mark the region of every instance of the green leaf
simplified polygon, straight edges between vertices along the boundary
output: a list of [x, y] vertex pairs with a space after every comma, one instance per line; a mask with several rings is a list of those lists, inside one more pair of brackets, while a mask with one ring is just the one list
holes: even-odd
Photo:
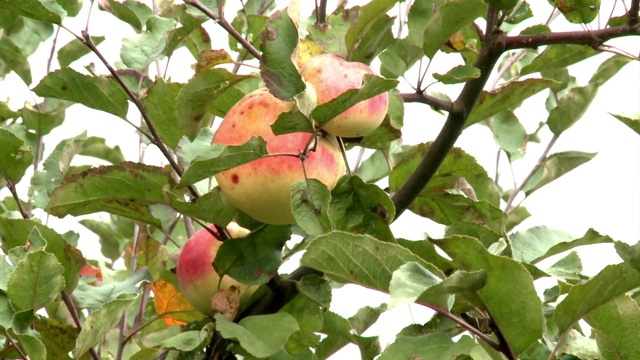
[[389, 228], [389, 224], [395, 218], [395, 207], [388, 194], [374, 184], [366, 184], [358, 176], [343, 176], [332, 191], [328, 214], [336, 229], [355, 233], [372, 235], [382, 240], [392, 241], [394, 237]]
[[453, 2], [446, 2], [437, 9], [436, 13], [431, 16], [424, 30], [424, 42], [422, 46], [425, 55], [431, 59], [445, 42], [453, 35], [471, 23], [479, 17], [483, 17], [486, 13], [487, 6], [482, 0], [461, 0]]
[[8, 281], [7, 288], [7, 293], [11, 301], [13, 308], [17, 311], [31, 310], [36, 311], [54, 301], [65, 286], [63, 274], [64, 270], [54, 255], [47, 253], [42, 250], [39, 250], [28, 254], [20, 263], [16, 264], [15, 269]]
[[48, 74], [33, 90], [38, 95], [44, 97], [52, 97], [75, 102], [80, 103], [88, 107], [107, 112], [126, 119], [128, 108], [127, 95], [117, 81], [111, 78], [83, 75], [69, 68], [65, 68]]
[[260, 358], [266, 358], [275, 354], [284, 349], [284, 345], [287, 340], [299, 327], [294, 317], [286, 313], [276, 313], [278, 314], [253, 316], [244, 318], [237, 324], [230, 321], [219, 314], [215, 316], [216, 326], [216, 330], [220, 332], [223, 338], [237, 340], [242, 348], [251, 355]]
[[546, 70], [565, 68], [571, 65], [586, 59], [600, 53], [590, 46], [571, 44], [559, 44], [557, 45], [550, 45], [528, 65], [521, 69], [520, 75], [522, 76]]
[[386, 14], [399, 0], [374, 0], [359, 8], [355, 22], [351, 25], [345, 35], [344, 39], [347, 52], [347, 59], [351, 61], [356, 61], [369, 64], [374, 57], [390, 43], [394, 41], [393, 35], [391, 33], [391, 27], [395, 21]]
[[527, 135], [526, 130], [512, 111], [508, 110], [504, 110], [495, 115], [490, 126], [496, 144], [507, 153], [510, 162], [512, 162], [521, 158], [524, 156], [526, 147]]
[[92, 285], [85, 282], [80, 282], [73, 294], [79, 308], [85, 308], [93, 310], [99, 309], [106, 306], [112, 302], [122, 299], [136, 297], [142, 282], [151, 283], [154, 281], [147, 268], [140, 268], [133, 272], [126, 270], [121, 270], [121, 282], [116, 279], [103, 283], [98, 287]]
[[49, 254], [53, 254], [56, 258], [63, 268], [63, 273], [65, 290], [69, 292], [73, 291], [77, 283], [81, 269], [85, 265], [85, 260], [81, 252], [63, 238], [63, 236], [46, 226], [37, 221], [24, 219], [9, 219], [0, 217], [0, 236], [3, 240], [3, 252], [8, 253], [13, 249], [19, 247], [26, 246], [28, 241], [33, 241], [33, 237], [34, 233], [46, 242], [45, 251]]
[[62, 181], [70, 169], [70, 164], [73, 159], [81, 149], [86, 138], [86, 132], [75, 137], [63, 140], [58, 144], [54, 150], [44, 162], [42, 171], [37, 171], [32, 178], [29, 193], [33, 200], [34, 205], [39, 208], [43, 208], [47, 206], [52, 192]]
[[240, 282], [248, 285], [265, 283], [277, 273], [277, 269], [282, 263], [282, 256], [281, 251], [284, 244], [291, 236], [290, 226], [267, 225], [253, 231], [245, 237], [225, 240], [219, 250], [213, 263], [214, 267], [219, 274], [227, 275]]
[[327, 52], [338, 55], [344, 59], [348, 56], [345, 41], [346, 34], [350, 27], [357, 19], [359, 7], [356, 6], [347, 10], [342, 7], [339, 8], [326, 18], [328, 26], [322, 27], [315, 26], [311, 23], [308, 25], [307, 30], [309, 34], [309, 39], [316, 43]]
[[173, 177], [167, 169], [129, 162], [124, 162], [117, 165], [103, 166], [85, 171], [68, 177], [52, 192], [50, 200], [45, 210], [54, 216], [63, 217], [67, 215], [72, 215], [76, 216], [103, 211], [160, 226], [159, 220], [150, 213], [149, 206], [155, 204], [165, 204], [169, 203], [167, 189], [174, 188]]
[[392, 309], [396, 307], [413, 303], [419, 298], [421, 294], [431, 287], [442, 282], [440, 277], [432, 273], [416, 262], [409, 262], [402, 265], [393, 272], [389, 287], [389, 291], [390, 299], [389, 308]]
[[300, 75], [292, 61], [290, 56], [294, 53], [298, 40], [298, 30], [296, 26], [285, 9], [277, 12], [268, 19], [260, 38], [263, 52], [262, 59], [260, 63], [261, 75], [267, 87], [274, 96], [283, 100], [288, 100], [300, 93], [305, 89], [305, 85]]
[[600, 7], [600, 0], [549, 0], [549, 2], [555, 5], [569, 22], [576, 24], [587, 24], [593, 21], [598, 16]]
[[237, 211], [233, 205], [223, 196], [219, 187], [216, 187], [211, 191], [199, 197], [194, 201], [189, 202], [177, 201], [172, 201], [171, 206], [177, 211], [185, 215], [199, 219], [209, 223], [225, 225], [232, 221], [235, 218]]
[[161, 140], [172, 149], [176, 149], [183, 134], [176, 116], [176, 99], [183, 85], [176, 83], [166, 83], [162, 78], [158, 77], [151, 87], [147, 91], [144, 98], [142, 98], [142, 102], [148, 113], [149, 117]]
[[73, 350], [79, 330], [72, 325], [55, 320], [56, 319], [41, 317], [33, 322], [34, 329], [40, 334], [40, 338], [50, 359], [64, 359], [69, 358], [68, 354]]
[[589, 315], [600, 307], [631, 290], [640, 287], [640, 273], [624, 262], [620, 264], [609, 265], [588, 281], [584, 283], [573, 286], [563, 301], [558, 304], [555, 311], [555, 319], [558, 326], [558, 332], [561, 334], [571, 328], [575, 322]]
[[[423, 55], [422, 48], [414, 44], [408, 39], [398, 39], [394, 44], [390, 46], [378, 56], [381, 62], [380, 73], [383, 76], [389, 78], [397, 78], [403, 76], [411, 66], [419, 60]], [[412, 9], [416, 7], [418, 3], [414, 3]]]
[[212, 176], [218, 173], [252, 161], [260, 158], [268, 154], [265, 140], [261, 137], [254, 136], [248, 141], [242, 145], [228, 146], [220, 144], [212, 144], [207, 149], [203, 150], [195, 160], [191, 164], [180, 180], [178, 187], [184, 187], [195, 183], [201, 180]]
[[14, 119], [18, 118], [20, 115], [19, 113], [14, 111], [10, 109], [6, 102], [0, 102], [0, 122], [3, 122], [7, 120]]
[[128, 67], [135, 70], [142, 71], [155, 61], [160, 60], [166, 56], [167, 44], [169, 40], [169, 31], [175, 27], [175, 20], [152, 15], [146, 20], [146, 31], [131, 38], [126, 38], [122, 39], [121, 58], [123, 63]]
[[[91, 49], [78, 39], [74, 39], [68, 43], [58, 50], [57, 57], [60, 67], [63, 68], [68, 67], [72, 63], [77, 60], [90, 53]], [[105, 37], [103, 36], [92, 36], [91, 41], [96, 45], [98, 45], [104, 41]]]
[[153, 12], [148, 6], [143, 3], [138, 1], [126, 0], [124, 2], [120, 2], [113, 0], [108, 0], [104, 1], [99, 1], [100, 9], [107, 11], [119, 19], [133, 27], [136, 31], [140, 32], [148, 17], [153, 16]]
[[415, 241], [403, 239], [395, 239], [397, 244], [409, 250], [414, 254], [426, 261], [434, 265], [441, 270], [444, 274], [452, 273], [454, 270], [453, 266], [450, 260], [444, 257], [438, 252], [433, 244], [426, 240], [421, 240]]
[[583, 278], [580, 273], [583, 271], [582, 263], [581, 259], [575, 251], [572, 251], [566, 256], [555, 263], [545, 270], [547, 274], [558, 277], [568, 280], [581, 281]]
[[538, 257], [531, 262], [536, 263], [544, 259], [549, 257], [572, 249], [579, 246], [593, 245], [594, 244], [611, 243], [615, 241], [608, 236], [599, 234], [598, 232], [592, 229], [590, 229], [581, 237], [568, 242], [560, 242], [552, 246], [542, 255]]
[[619, 114], [614, 114], [610, 113], [612, 116], [619, 120], [630, 128], [638, 134], [640, 134], [640, 114], [639, 114], [628, 116], [623, 115]]
[[119, 146], [111, 147], [105, 144], [106, 140], [104, 138], [96, 137], [88, 137], [84, 142], [79, 152], [80, 155], [88, 156], [104, 160], [113, 164], [119, 164], [125, 160], [121, 150]]
[[486, 285], [487, 279], [487, 273], [483, 270], [470, 272], [458, 270], [452, 274], [441, 282], [428, 288], [418, 296], [417, 302], [435, 305], [444, 308], [450, 307], [450, 304], [446, 304], [443, 300], [448, 301], [448, 297], [444, 297], [443, 295], [454, 294], [466, 294], [480, 290]]
[[584, 114], [595, 97], [600, 86], [613, 77], [623, 67], [632, 60], [618, 55], [614, 55], [601, 63], [590, 80], [588, 85], [581, 87], [575, 87], [568, 92], [558, 101], [557, 106], [550, 111], [547, 121], [550, 130], [557, 136], [575, 124]]
[[[183, 134], [192, 140], [197, 136], [201, 128], [209, 124], [209, 117], [205, 115], [210, 113], [209, 107], [213, 105], [217, 98], [226, 94], [227, 90], [232, 90], [236, 84], [241, 83], [245, 80], [254, 78], [254, 76], [248, 75], [235, 75], [225, 69], [219, 68], [214, 68], [197, 74], [184, 85], [179, 92], [175, 100], [175, 112]], [[230, 107], [234, 102], [226, 105]], [[239, 100], [239, 97], [233, 100]]]
[[466, 82], [479, 77], [481, 73], [480, 70], [470, 65], [462, 65], [454, 67], [445, 74], [434, 73], [433, 77], [444, 84], [452, 84]]
[[617, 241], [614, 245], [616, 251], [621, 258], [627, 263], [633, 267], [640, 272], [640, 242], [633, 245], [631, 245], [621, 242]]
[[549, 156], [543, 161], [541, 165], [523, 187], [523, 190], [526, 196], [528, 196], [545, 185], [559, 178], [579, 166], [591, 160], [597, 153], [587, 153], [575, 151], [568, 151], [553, 154]]
[[201, 348], [208, 343], [213, 332], [214, 323], [208, 323], [199, 330], [189, 330], [181, 332], [179, 326], [173, 326], [161, 331], [154, 332], [144, 337], [143, 341], [144, 347], [157, 347], [165, 349], [175, 350], [181, 352], [187, 352]]
[[553, 85], [555, 81], [546, 79], [527, 79], [519, 81], [514, 81], [507, 84], [494, 91], [483, 91], [477, 101], [473, 109], [466, 122], [465, 127], [468, 127], [476, 123], [492, 116], [506, 109], [512, 109], [520, 105], [523, 101], [541, 91]]
[[640, 355], [640, 348], [638, 348], [637, 339], [636, 335], [640, 333], [640, 307], [637, 302], [628, 296], [621, 296], [606, 304], [591, 313], [586, 319], [594, 331], [599, 350], [603, 359], [631, 359]]
[[398, 84], [397, 80], [386, 79], [366, 73], [363, 77], [363, 81], [361, 89], [351, 89], [346, 91], [335, 98], [323, 104], [316, 107], [311, 114], [312, 118], [320, 127], [328, 122], [357, 103], [375, 96], [395, 88]]
[[[410, 209], [415, 213], [429, 218], [437, 222], [448, 225], [463, 221], [475, 222], [483, 225], [496, 232], [501, 232], [507, 216], [497, 207], [499, 203], [499, 194], [493, 181], [475, 159], [459, 148], [453, 148], [445, 158], [427, 186], [423, 189], [415, 201], [411, 204]], [[430, 149], [431, 143], [414, 145], [393, 169], [389, 177], [389, 185], [392, 192], [397, 191], [407, 180]]]
[[308, 180], [298, 182], [292, 185], [291, 190], [292, 194], [291, 199], [291, 209], [297, 224], [310, 235], [314, 236], [318, 236], [328, 232], [333, 229], [332, 223], [327, 213], [331, 197], [331, 193], [327, 186], [316, 179], [306, 179]]
[[53, 1], [25, 0], [16, 1], [12, 0], [0, 0], [0, 9], [3, 9], [11, 11], [16, 15], [18, 15], [33, 19], [60, 25], [62, 20], [66, 15], [66, 11], [59, 5]]
[[452, 350], [453, 342], [449, 336], [440, 332], [419, 336], [398, 336], [393, 344], [389, 345], [381, 355], [378, 360], [414, 359], [448, 359], [453, 358]]
[[[463, 269], [469, 271], [486, 271], [487, 275], [486, 285], [477, 293], [483, 304], [491, 315], [507, 342], [516, 354], [520, 354], [536, 342], [543, 335], [544, 321], [542, 309], [542, 304], [533, 285], [533, 279], [527, 270], [519, 263], [509, 258], [492, 255], [486, 250], [478, 240], [463, 236], [454, 236], [434, 242], [441, 248]], [[515, 298], [514, 294], [519, 294]]]
[[3, 128], [0, 128], [0, 142], [2, 145], [0, 148], [0, 177], [8, 180], [15, 184], [19, 182], [27, 169], [33, 163], [33, 156], [30, 149], [26, 147], [23, 141], [11, 132]]
[[304, 115], [296, 106], [291, 110], [280, 114], [276, 120], [276, 122], [271, 125], [272, 132], [277, 135], [299, 132], [306, 132], [313, 133], [313, 125], [307, 116]]
[[360, 336], [363, 332], [376, 322], [381, 314], [387, 309], [384, 304], [376, 308], [366, 307], [362, 308], [353, 316], [348, 320], [336, 314], [329, 311], [325, 312], [324, 317], [324, 323], [321, 332], [328, 336], [320, 342], [317, 347], [315, 353], [318, 358], [325, 359], [350, 343], [352, 343], [358, 346], [364, 358], [374, 358], [380, 353], [380, 345], [377, 340], [377, 337], [366, 337]]
[[38, 335], [31, 331], [28, 331], [25, 333], [16, 334], [15, 337], [19, 342], [20, 345], [30, 360], [47, 360], [47, 353], [46, 349], [44, 345], [41, 341]]
[[91, 219], [83, 219], [78, 222], [99, 237], [100, 248], [102, 255], [114, 262], [121, 258], [128, 239], [114, 228], [112, 224], [102, 221]]
[[91, 348], [103, 340], [109, 331], [120, 322], [123, 315], [129, 306], [138, 296], [138, 294], [125, 294], [105, 304], [95, 311], [90, 313], [85, 321], [76, 341], [76, 345], [72, 352], [75, 358], [79, 358], [87, 352]]
[[31, 71], [28, 59], [21, 48], [19, 48], [8, 36], [0, 37], [0, 58], [9, 71], [13, 71], [28, 85], [30, 85], [32, 81]]
[[380, 241], [368, 235], [357, 235], [339, 231], [335, 231], [316, 238], [308, 247], [301, 260], [302, 264], [314, 268], [323, 272], [332, 279], [339, 282], [359, 284], [366, 287], [383, 291], [388, 291], [393, 272], [406, 263], [411, 261], [419, 263], [429, 271], [439, 276], [444, 277], [441, 271], [404, 248], [395, 244]]
[[300, 293], [316, 303], [324, 309], [328, 309], [330, 305], [332, 296], [330, 283], [326, 280], [317, 275], [306, 275], [301, 280], [296, 283], [296, 287]]
[[510, 236], [513, 258], [516, 260], [528, 263], [534, 263], [540, 261], [549, 250], [554, 246], [561, 243], [568, 243], [575, 239], [573, 236], [563, 230], [550, 228], [545, 226], [537, 226], [526, 230], [518, 232]]
[[36, 105], [35, 108], [29, 104], [25, 104], [21, 113], [25, 125], [28, 129], [32, 130], [39, 136], [43, 136], [48, 134], [55, 128], [61, 125], [65, 118], [65, 111], [68, 104], [67, 102], [49, 98], [51, 99], [46, 99], [41, 103]]

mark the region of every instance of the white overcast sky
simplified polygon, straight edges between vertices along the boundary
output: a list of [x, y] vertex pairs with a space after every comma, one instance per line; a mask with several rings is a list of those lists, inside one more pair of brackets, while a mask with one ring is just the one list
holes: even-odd
[[[635, 244], [640, 238], [640, 137], [607, 113], [640, 114], [640, 64], [636, 62], [628, 65], [615, 77], [601, 88], [599, 94], [582, 120], [564, 134], [553, 148], [552, 152], [573, 150], [599, 153], [594, 159], [532, 195], [524, 204], [533, 215], [519, 229], [542, 225], [563, 229], [579, 237], [590, 227], [617, 240]], [[67, 111], [67, 120], [46, 139], [45, 157], [51, 152], [59, 140], [77, 135], [87, 129], [89, 136], [105, 137], [109, 146], [121, 146], [128, 160], [136, 161], [138, 157], [138, 137], [128, 125], [113, 116], [78, 106], [74, 106]], [[445, 119], [422, 104], [407, 104], [405, 108], [404, 144], [412, 144], [434, 140]], [[89, 30], [92, 35], [104, 35], [107, 39], [99, 47], [113, 65], [119, 58], [120, 38], [134, 35], [132, 31], [108, 14], [94, 9]], [[456, 145], [476, 157], [492, 176], [495, 172], [495, 158], [497, 149], [486, 126], [476, 125], [463, 133]], [[425, 322], [429, 313], [415, 306], [400, 308], [387, 313], [367, 334], [381, 334], [383, 343], [391, 342], [398, 331], [412, 321]], [[347, 286], [335, 293], [333, 309], [348, 317], [361, 305], [370, 304], [375, 305], [388, 300], [387, 296]], [[513, 174], [504, 160], [500, 171], [503, 186], [510, 187], [512, 176], [519, 184], [535, 163], [551, 136], [549, 131], [543, 131], [541, 144], [529, 144], [527, 158], [514, 163]], [[442, 227], [407, 212], [392, 227], [398, 237], [420, 240], [425, 232], [436, 237], [443, 233]], [[0, 101], [10, 100], [11, 107], [17, 109], [36, 96], [12, 73], [0, 85]], [[619, 261], [610, 246], [598, 246], [581, 250], [586, 273], [593, 274], [608, 263]], [[98, 258], [97, 239], [70, 218], [61, 220], [49, 218], [50, 225], [61, 231], [75, 230], [82, 233], [80, 249], [89, 257]], [[528, 102], [528, 106], [515, 112], [530, 132], [548, 115], [544, 107], [545, 93]], [[176, 53], [169, 66], [169, 74], [174, 81], [186, 82], [192, 75], [192, 60], [184, 49]], [[44, 75], [51, 44], [50, 39], [30, 58], [34, 81], [32, 89]], [[609, 54], [601, 54], [569, 70], [584, 85], [597, 67]], [[431, 66], [430, 71], [442, 73], [460, 63], [459, 56], [439, 56]], [[206, 26], [212, 35], [214, 49], [224, 46], [228, 35], [209, 21]], [[77, 18], [64, 20], [64, 25], [78, 33], [83, 29], [87, 14], [86, 7]], [[611, 42], [633, 54], [640, 54], [640, 41], [636, 38]], [[72, 66], [78, 70], [90, 63], [95, 63], [97, 73], [107, 73], [95, 56], [86, 56]], [[352, 347], [336, 355], [335, 359], [357, 358], [357, 350]], [[160, 157], [154, 149], [149, 149], [145, 158], [147, 162], [156, 164]], [[458, 94], [449, 87], [434, 85], [430, 90], [446, 92], [454, 97]], [[538, 17], [543, 23], [548, 17], [548, 6], [533, 1], [543, 10]], [[61, 30], [58, 48], [71, 40], [70, 35]], [[137, 121], [138, 115], [131, 105], [130, 119]], [[553, 23], [569, 30], [562, 18]], [[26, 197], [26, 180], [22, 180], [21, 194]], [[329, 10], [334, 9], [336, 1], [330, 1]], [[304, 6], [312, 6], [313, 1], [303, 1]], [[412, 91], [404, 82], [402, 91]], [[235, 13], [229, 8], [227, 15]], [[591, 28], [599, 27], [595, 21]], [[4, 189], [2, 197], [9, 195]]]

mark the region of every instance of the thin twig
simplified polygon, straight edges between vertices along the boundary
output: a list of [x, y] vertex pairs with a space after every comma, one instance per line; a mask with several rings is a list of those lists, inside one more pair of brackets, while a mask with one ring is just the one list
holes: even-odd
[[403, 93], [399, 94], [403, 101], [407, 103], [413, 102], [417, 102], [426, 104], [437, 110], [443, 110], [449, 112], [453, 109], [453, 103], [450, 101], [437, 98], [433, 96], [428, 95], [423, 92], [417, 92], [415, 93]]
[[[61, 293], [61, 297], [65, 305], [69, 311], [71, 317], [75, 325], [78, 330], [82, 330], [82, 325], [78, 315], [78, 311], [75, 307], [73, 301], [64, 289]], [[95, 349], [92, 347], [88, 349], [91, 356], [94, 360], [99, 360], [100, 358]]]
[[250, 53], [259, 60], [261, 59], [261, 55], [259, 51], [248, 41], [223, 17], [215, 15], [214, 13], [198, 0], [184, 0], [184, 4], [190, 5], [196, 8], [219, 24], [222, 27], [233, 37]]
[[501, 344], [497, 342], [464, 320], [460, 318], [448, 311], [442, 308], [426, 303], [420, 302], [416, 302], [439, 313], [450, 320], [457, 324], [469, 332], [482, 340], [497, 351], [501, 351]]
[[19, 210], [23, 218], [28, 219], [30, 218], [30, 214], [25, 210], [18, 195], [15, 185], [11, 180], [7, 179], [5, 179], [6, 181], [7, 187], [11, 193], [17, 204]]
[[320, 4], [316, 6], [316, 26], [321, 29], [326, 27], [327, 26], [326, 22], [327, 18], [327, 0], [320, 0]]
[[511, 206], [516, 197], [523, 189], [538, 170], [546, 159], [552, 147], [560, 136], [558, 134], [554, 134], [554, 135], [550, 141], [535, 165], [526, 177], [521, 183], [511, 194], [506, 204], [505, 209], [505, 213], [510, 214]]
[[637, 25], [639, 20], [640, 4], [640, 0], [632, 0], [629, 10], [627, 14], [628, 20], [628, 24], [631, 26]]
[[4, 333], [4, 334], [8, 342], [13, 345], [14, 348], [23, 359], [28, 359], [28, 357], [16, 343], [10, 336], [7, 330], [5, 328]]

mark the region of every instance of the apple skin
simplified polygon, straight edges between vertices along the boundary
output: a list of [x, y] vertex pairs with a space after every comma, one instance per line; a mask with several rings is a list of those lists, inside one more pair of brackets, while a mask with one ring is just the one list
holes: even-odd
[[[212, 264], [222, 243], [206, 229], [202, 228], [193, 234], [184, 245], [179, 255], [177, 263], [177, 278], [179, 286], [184, 296], [195, 309], [206, 315], [212, 315], [211, 302], [213, 295], [220, 290], [230, 289], [234, 285], [239, 291], [241, 304], [244, 299], [249, 298], [254, 288], [241, 283], [228, 276], [224, 276], [220, 282], [220, 277], [213, 267]], [[236, 225], [227, 227], [232, 238], [240, 237], [246, 235], [249, 231]], [[215, 226], [211, 225], [210, 229], [217, 234]]]
[[[346, 91], [352, 89], [361, 89], [364, 74], [374, 74], [371, 68], [363, 63], [347, 61], [333, 54], [323, 54], [311, 58], [301, 70], [301, 74], [305, 80], [314, 86], [317, 97], [317, 104], [321, 105], [335, 98]], [[337, 116], [324, 125], [322, 129], [332, 135], [350, 138], [365, 136], [377, 128], [385, 118], [388, 108], [388, 94], [385, 92], [376, 96], [358, 103]]]
[[[261, 222], [269, 224], [293, 224], [295, 221], [291, 211], [290, 188], [294, 183], [305, 179], [301, 160], [294, 156], [270, 156], [261, 158], [217, 174], [215, 178], [223, 194], [234, 206]], [[292, 109], [293, 103], [277, 99], [265, 87], [248, 94], [231, 108], [218, 128], [212, 142], [227, 145], [239, 145], [245, 143], [253, 136], [261, 136], [267, 142], [267, 149], [270, 154], [299, 154], [304, 150], [312, 134], [301, 132], [275, 136], [270, 127], [277, 119], [279, 115]], [[345, 164], [335, 136], [327, 135], [319, 138], [315, 151], [310, 151], [304, 163], [307, 177], [317, 179], [332, 189], [345, 171]]]

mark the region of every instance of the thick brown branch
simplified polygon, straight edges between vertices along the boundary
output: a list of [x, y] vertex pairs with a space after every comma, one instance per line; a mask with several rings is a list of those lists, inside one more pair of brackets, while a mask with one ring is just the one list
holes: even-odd
[[422, 93], [403, 93], [399, 95], [405, 103], [416, 102], [427, 104], [436, 110], [443, 110], [448, 112], [452, 111], [453, 107], [453, 103], [450, 101], [444, 100]]
[[569, 32], [556, 32], [533, 35], [528, 35], [505, 37], [502, 45], [505, 50], [509, 50], [525, 48], [536, 48], [540, 46], [558, 44], [574, 44], [587, 45], [595, 47], [599, 46], [609, 40], [614, 38], [632, 35], [640, 35], [640, 24], [626, 25], [596, 30]]
[[629, 10], [627, 14], [628, 20], [628, 24], [631, 26], [636, 25], [638, 24], [640, 8], [640, 0], [632, 0]]
[[393, 194], [392, 199], [396, 207], [396, 219], [405, 211], [431, 179], [458, 138], [462, 131], [468, 116], [476, 102], [497, 61], [504, 50], [495, 46], [501, 42], [502, 33], [495, 36], [488, 35], [481, 52], [474, 66], [481, 70], [481, 76], [467, 83], [458, 98], [452, 105], [449, 115], [442, 129], [427, 153], [413, 173], [397, 192]]
[[233, 27], [224, 17], [217, 16], [214, 13], [198, 0], [184, 0], [184, 4], [190, 5], [196, 8], [216, 22], [235, 39], [250, 53], [256, 58], [260, 60], [261, 56], [260, 52]]

